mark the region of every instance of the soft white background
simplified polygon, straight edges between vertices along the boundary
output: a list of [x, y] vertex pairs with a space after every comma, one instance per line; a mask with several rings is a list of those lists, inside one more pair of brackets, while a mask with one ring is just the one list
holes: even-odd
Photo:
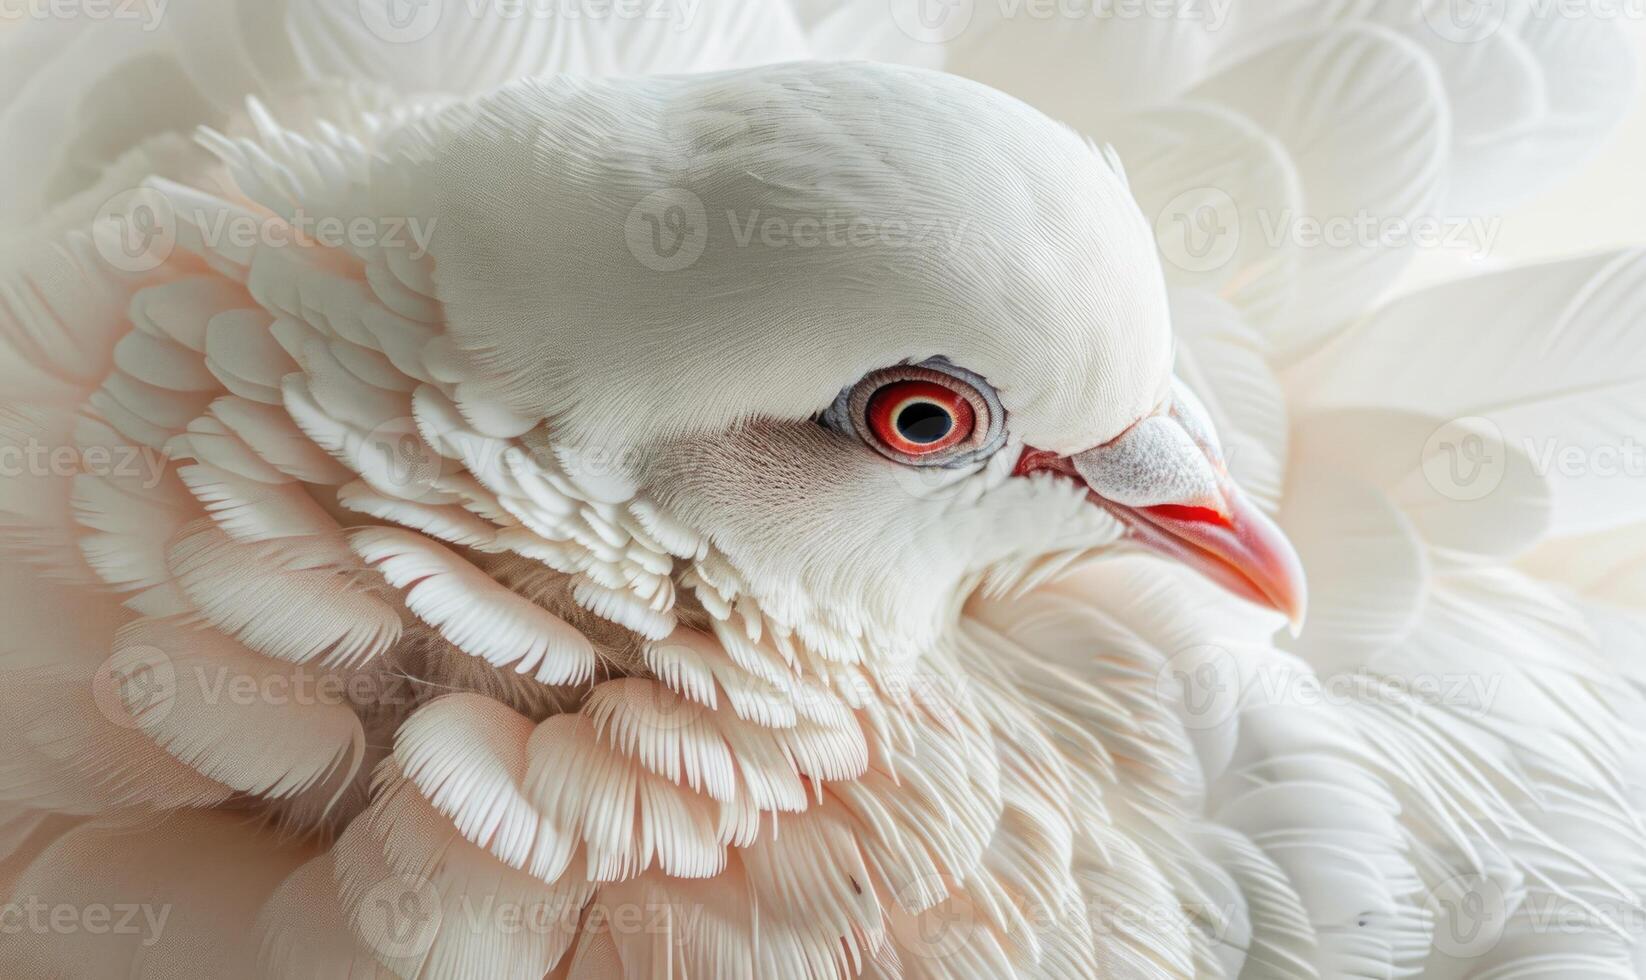
[[[1646, 99], [1637, 85], [1632, 113], [1595, 159], [1564, 184], [1505, 215], [1491, 255], [1479, 264], [1481, 270], [1506, 264], [1631, 244], [1646, 245]], [[1422, 257], [1412, 275], [1415, 282], [1458, 273], [1459, 258], [1436, 254]], [[1624, 25], [1633, 34], [1641, 62], [1639, 75], [1646, 78], [1646, 21], [1630, 20]]]

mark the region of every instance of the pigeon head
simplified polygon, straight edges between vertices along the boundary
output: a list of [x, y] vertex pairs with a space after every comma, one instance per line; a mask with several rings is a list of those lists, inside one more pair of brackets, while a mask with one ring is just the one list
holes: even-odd
[[544, 420], [540, 440], [576, 476], [610, 482], [614, 496], [640, 492], [723, 556], [766, 615], [821, 638], [848, 637], [896, 650], [928, 644], [979, 586], [1009, 587], [1068, 560], [1133, 541], [1168, 553], [1297, 620], [1303, 604], [1301, 578], [1290, 547], [1230, 481], [1204, 409], [1175, 377], [1167, 294], [1153, 239], [1112, 156], [1012, 98], [951, 76], [886, 66], [810, 65], [651, 81], [538, 80], [517, 84], [441, 120], [442, 136], [419, 145], [418, 195], [438, 201], [433, 256], [456, 357], [469, 363], [478, 390], [526, 420]]

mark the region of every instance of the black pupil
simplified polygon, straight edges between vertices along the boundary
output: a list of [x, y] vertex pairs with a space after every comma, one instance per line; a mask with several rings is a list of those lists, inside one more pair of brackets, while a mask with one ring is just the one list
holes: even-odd
[[898, 414], [896, 424], [898, 432], [910, 442], [923, 445], [938, 442], [948, 435], [953, 427], [953, 420], [947, 410], [938, 405], [926, 402], [917, 402], [904, 407]]

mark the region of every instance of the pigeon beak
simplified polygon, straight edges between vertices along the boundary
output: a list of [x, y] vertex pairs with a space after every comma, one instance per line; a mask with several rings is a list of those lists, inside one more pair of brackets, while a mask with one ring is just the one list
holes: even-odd
[[1288, 618], [1294, 635], [1300, 630], [1306, 611], [1306, 583], [1298, 556], [1282, 532], [1240, 490], [1228, 476], [1214, 433], [1198, 400], [1179, 382], [1167, 407], [1137, 423], [1112, 441], [1068, 457], [1028, 447], [1018, 462], [1017, 475], [1052, 472], [1084, 482], [1090, 500], [1106, 509], [1126, 526], [1129, 539], [1186, 564], [1237, 595], [1280, 612]]

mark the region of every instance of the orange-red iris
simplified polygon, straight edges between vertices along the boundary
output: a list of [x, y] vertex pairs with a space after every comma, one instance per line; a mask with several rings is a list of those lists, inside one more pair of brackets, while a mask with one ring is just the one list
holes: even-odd
[[952, 389], [933, 382], [910, 379], [887, 384], [874, 393], [868, 402], [866, 414], [871, 431], [887, 448], [907, 456], [925, 456], [952, 448], [971, 437], [975, 424], [975, 411], [967, 399]]

